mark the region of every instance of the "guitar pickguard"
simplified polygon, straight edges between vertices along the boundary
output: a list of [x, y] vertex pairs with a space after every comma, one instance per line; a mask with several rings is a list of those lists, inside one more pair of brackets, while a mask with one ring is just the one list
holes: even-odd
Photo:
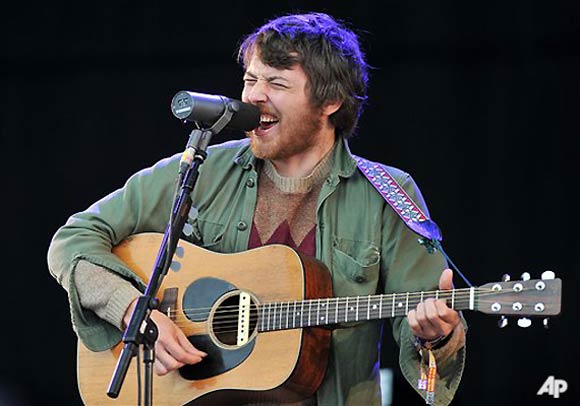
[[206, 322], [212, 333], [188, 336], [189, 341], [198, 349], [209, 354], [201, 364], [187, 365], [179, 369], [180, 376], [188, 380], [199, 380], [209, 378], [221, 374], [238, 366], [250, 355], [254, 348], [255, 340], [249, 340], [244, 346], [237, 346], [235, 340], [237, 329], [237, 321], [235, 314], [231, 309], [236, 309], [239, 299], [239, 290], [229, 282], [217, 278], [205, 277], [196, 280], [187, 287], [182, 300], [182, 308], [186, 317], [193, 322]]
[[191, 380], [199, 380], [219, 375], [238, 366], [250, 355], [254, 347], [254, 340], [250, 341], [247, 345], [233, 350], [220, 347], [216, 345], [208, 335], [197, 335], [188, 337], [189, 341], [197, 348], [207, 353], [208, 355], [203, 362], [192, 365], [187, 365], [179, 369], [179, 373], [184, 379]]
[[219, 298], [228, 292], [236, 290], [236, 287], [230, 283], [221, 279], [209, 277], [205, 277], [196, 280], [187, 287], [182, 300], [182, 308], [186, 317], [194, 322], [200, 322], [208, 320], [211, 309]]

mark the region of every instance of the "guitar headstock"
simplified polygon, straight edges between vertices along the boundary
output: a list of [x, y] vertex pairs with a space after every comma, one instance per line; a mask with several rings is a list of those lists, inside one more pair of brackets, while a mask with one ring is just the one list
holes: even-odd
[[[494, 282], [483, 285], [478, 288], [477, 310], [484, 313], [502, 315], [498, 326], [503, 327], [508, 324], [505, 316], [521, 316], [517, 323], [521, 327], [529, 327], [532, 321], [526, 317], [546, 317], [560, 314], [561, 308], [561, 279], [556, 278], [553, 272], [547, 271], [542, 274], [542, 279], [530, 279], [529, 274], [524, 273], [521, 280], [511, 281], [508, 275], [504, 275], [501, 282]], [[544, 326], [547, 326], [547, 319], [544, 319]]]

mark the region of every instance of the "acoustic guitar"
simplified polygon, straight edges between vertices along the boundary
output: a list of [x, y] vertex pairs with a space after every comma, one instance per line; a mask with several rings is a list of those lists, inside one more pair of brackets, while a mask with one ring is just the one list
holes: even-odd
[[[171, 268], [158, 291], [161, 302], [160, 309], [180, 327], [195, 347], [209, 354], [200, 364], [185, 366], [162, 377], [155, 376], [152, 403], [156, 405], [236, 404], [259, 401], [297, 401], [313, 395], [322, 381], [326, 370], [332, 327], [338, 324], [391, 318], [405, 315], [421, 301], [428, 298], [444, 299], [453, 309], [478, 311], [489, 314], [546, 317], [560, 313], [561, 279], [495, 282], [472, 288], [384, 294], [348, 297], [333, 297], [330, 274], [323, 264], [282, 245], [270, 245], [235, 254], [218, 254], [180, 240]], [[133, 360], [118, 398], [109, 398], [106, 393], [123, 344], [119, 344], [110, 350], [99, 352], [89, 351], [79, 340], [78, 347], [78, 381], [82, 398], [86, 405], [136, 405], [138, 397], [137, 368], [140, 364]], [[150, 277], [163, 234], [145, 233], [129, 237], [112, 251], [146, 282]]]

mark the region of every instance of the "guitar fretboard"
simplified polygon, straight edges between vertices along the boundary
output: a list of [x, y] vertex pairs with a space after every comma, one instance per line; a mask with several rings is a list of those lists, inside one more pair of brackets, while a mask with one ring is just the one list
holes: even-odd
[[298, 301], [268, 303], [262, 304], [259, 308], [259, 321], [258, 330], [263, 331], [269, 331], [328, 325], [361, 321], [384, 319], [405, 315], [422, 301], [429, 298], [445, 300], [448, 306], [456, 310], [474, 310], [477, 298], [477, 292], [476, 288], [436, 291], [372, 295], [334, 298], [326, 298]]

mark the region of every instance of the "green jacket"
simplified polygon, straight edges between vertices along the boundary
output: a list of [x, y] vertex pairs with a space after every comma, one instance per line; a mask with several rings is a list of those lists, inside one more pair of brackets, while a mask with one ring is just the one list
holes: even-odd
[[[447, 264], [439, 253], [429, 254], [417, 241], [417, 236], [410, 231], [357, 168], [346, 142], [337, 142], [332, 169], [321, 190], [317, 206], [316, 257], [330, 268], [335, 296], [348, 296], [437, 289], [439, 275]], [[111, 248], [129, 235], [144, 232], [164, 232], [168, 220], [180, 155], [175, 155], [133, 175], [122, 188], [105, 197], [83, 212], [73, 215], [54, 237], [49, 250], [49, 267], [53, 276], [68, 290], [73, 326], [78, 336], [88, 348], [98, 351], [109, 348], [121, 340], [121, 331], [81, 307], [74, 283], [70, 283], [78, 261], [83, 259], [111, 270], [131, 280], [143, 290], [144, 284], [111, 253]], [[250, 150], [248, 140], [240, 140], [209, 147], [207, 160], [201, 167], [198, 181], [192, 196], [199, 215], [190, 222], [193, 232], [187, 240], [213, 251], [231, 253], [247, 250], [257, 195], [256, 159]], [[379, 356], [383, 322], [356, 323], [334, 331], [327, 374], [317, 394], [319, 406], [356, 405], [380, 405]], [[410, 384], [416, 389], [419, 374], [419, 356], [412, 342], [412, 336], [405, 317], [391, 320], [393, 335], [400, 348], [400, 368]], [[465, 352], [463, 347], [442, 365], [438, 365], [439, 374], [436, 386], [436, 404], [449, 404], [462, 376]], [[400, 170], [389, 168], [391, 174], [415, 201], [427, 213], [422, 196], [411, 177]]]

